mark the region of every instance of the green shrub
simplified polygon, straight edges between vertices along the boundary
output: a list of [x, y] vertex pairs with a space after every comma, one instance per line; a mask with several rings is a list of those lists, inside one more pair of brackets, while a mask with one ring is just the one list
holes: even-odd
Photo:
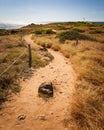
[[66, 29], [65, 26], [60, 24], [61, 25], [57, 25], [57, 28], [60, 30], [65, 30]]
[[83, 34], [81, 34], [75, 31], [68, 31], [60, 33], [59, 38], [60, 42], [65, 42], [65, 40], [77, 40], [75, 39], [84, 40], [94, 40], [94, 39], [90, 37]]
[[43, 34], [44, 30], [37, 30], [36, 29], [35, 34], [40, 35], [38, 34]]
[[54, 34], [55, 32], [51, 30], [53, 29], [45, 29], [47, 30], [40, 29], [42, 30], [37, 30], [36, 29], [35, 34], [39, 35], [42, 34]]
[[87, 22], [74, 22], [74, 24], [73, 22], [74, 26], [85, 26], [90, 24]]
[[80, 32], [81, 33], [85, 32], [85, 31], [78, 28], [74, 28], [73, 31]]
[[44, 32], [47, 34], [53, 34], [55, 33], [51, 30], [53, 29], [48, 29]]

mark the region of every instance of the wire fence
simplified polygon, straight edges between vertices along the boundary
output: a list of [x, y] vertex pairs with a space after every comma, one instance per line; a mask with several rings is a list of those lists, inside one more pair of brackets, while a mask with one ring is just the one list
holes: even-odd
[[21, 59], [21, 57], [25, 54], [26, 50], [24, 51], [11, 63], [0, 75], [0, 77], [10, 69], [17, 61]]

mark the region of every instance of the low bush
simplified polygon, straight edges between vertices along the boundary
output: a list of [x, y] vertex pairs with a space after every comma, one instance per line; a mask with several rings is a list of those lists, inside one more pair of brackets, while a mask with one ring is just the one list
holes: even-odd
[[81, 34], [75, 31], [68, 31], [60, 33], [59, 38], [60, 42], [65, 42], [65, 40], [77, 40], [75, 39], [84, 40], [96, 40], [92, 38], [83, 34]]
[[66, 30], [66, 27], [65, 26], [60, 24], [61, 25], [57, 25], [57, 29], [62, 30]]
[[37, 30], [34, 32], [36, 35], [47, 34], [54, 34], [55, 33], [52, 29], [48, 29], [44, 30], [45, 29], [39, 29], [41, 30]]
[[71, 30], [81, 33], [85, 32], [85, 30], [82, 30], [78, 28], [74, 28]]
[[44, 30], [36, 30], [35, 33], [36, 34], [38, 35], [43, 34]]
[[47, 29], [46, 31], [45, 29], [45, 34], [54, 34], [55, 32], [51, 30], [53, 29]]
[[91, 31], [88, 33], [93, 34], [100, 34], [104, 33], [104, 31], [98, 30], [94, 30], [96, 31]]

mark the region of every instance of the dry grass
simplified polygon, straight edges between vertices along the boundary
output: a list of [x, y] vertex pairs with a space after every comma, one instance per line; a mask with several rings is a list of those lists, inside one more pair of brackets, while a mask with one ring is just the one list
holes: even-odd
[[[73, 95], [73, 97], [71, 105], [71, 113], [69, 113], [69, 118], [65, 120], [66, 124], [67, 127], [71, 130], [103, 130], [104, 128], [104, 57], [103, 59], [104, 53], [104, 45], [98, 42], [89, 41], [85, 40], [79, 41], [79, 43], [77, 46], [75, 41], [68, 40], [63, 44], [61, 44], [57, 38], [53, 37], [51, 38], [52, 44], [51, 48], [57, 51], [58, 51], [62, 52], [65, 57], [70, 58], [74, 69], [75, 69], [77, 77], [77, 79], [75, 87], [75, 92]], [[38, 42], [41, 38], [43, 42], [49, 39], [49, 37], [41, 37], [38, 38]], [[46, 47], [46, 42], [44, 42], [44, 46]]]
[[76, 46], [76, 40], [67, 40], [71, 38], [64, 39], [66, 40], [63, 44], [59, 42], [59, 40], [57, 37], [59, 34], [65, 31], [64, 28], [69, 28], [69, 30], [75, 28], [72, 24], [72, 28], [70, 25], [64, 26], [65, 27], [60, 30], [56, 30], [57, 34], [53, 36], [45, 36], [35, 37], [35, 42], [45, 47], [47, 47], [46, 45], [48, 40], [50, 39], [51, 44], [51, 48], [55, 50], [55, 51], [59, 51], [63, 53], [63, 55], [71, 60], [73, 67], [76, 72], [77, 78], [75, 88], [75, 92], [74, 92], [72, 100], [71, 105], [69, 105], [69, 110], [70, 108], [71, 113], [69, 113], [69, 118], [65, 119], [64, 122], [66, 127], [70, 130], [103, 130], [104, 128], [104, 57], [104, 47], [103, 43], [104, 39], [103, 33], [99, 34], [90, 34], [91, 29], [92, 30], [102, 30], [103, 27], [98, 26], [94, 26], [93, 29], [86, 26], [78, 26], [78, 30], [79, 29], [83, 30], [83, 34], [96, 40], [94, 41], [84, 40], [80, 40]]
[[[32, 73], [28, 66], [28, 50], [25, 45], [21, 38], [21, 36], [17, 35], [9, 35], [7, 36], [0, 36], [0, 74], [14, 62], [17, 57], [19, 57], [23, 52], [23, 54], [19, 60], [11, 67], [10, 67], [8, 71], [6, 72], [1, 76], [0, 77], [0, 104], [1, 102], [6, 100], [9, 93], [14, 92], [18, 92], [20, 91], [19, 80], [20, 79], [26, 79], [30, 77]], [[41, 50], [32, 50], [32, 67], [34, 68], [43, 67], [49, 63], [53, 58], [47, 51], [42, 52]]]
[[57, 42], [56, 44], [53, 44], [51, 48], [55, 51], [59, 51], [60, 50], [60, 46]]
[[[13, 35], [9, 35], [7, 36], [1, 36], [0, 39], [0, 74], [17, 58], [26, 48], [25, 49], [24, 45], [21, 40], [19, 35], [15, 35], [15, 38]], [[22, 66], [23, 65], [23, 61], [21, 61], [25, 58], [23, 57], [22, 56], [22, 60], [17, 61], [12, 68], [11, 68], [0, 77], [0, 103], [5, 100], [6, 100], [6, 98], [8, 94], [12, 90], [16, 92], [20, 90], [20, 88], [18, 85], [18, 90], [16, 88], [15, 90], [13, 89], [17, 87], [17, 81], [18, 83], [17, 78], [19, 73], [21, 73], [22, 69], [24, 70]], [[12, 87], [11, 85], [12, 83]]]
[[[56, 51], [61, 51], [65, 57], [70, 58], [71, 61], [74, 69], [76, 72], [77, 78], [75, 88], [75, 92], [74, 92], [72, 100], [71, 105], [69, 105], [69, 112], [71, 109], [71, 113], [66, 114], [70, 117], [64, 120], [65, 125], [68, 129], [69, 130], [103, 130], [104, 128], [104, 57], [104, 33], [90, 34], [91, 31], [102, 31], [104, 28], [104, 26], [91, 26], [93, 25], [88, 26], [87, 24], [83, 23], [77, 23], [73, 24], [67, 23], [60, 23], [58, 27], [57, 25], [59, 24], [41, 25], [35, 25], [33, 24], [23, 28], [22, 29], [23, 32], [33, 32], [37, 30], [38, 29], [44, 28], [45, 29], [50, 28], [55, 29], [56, 33], [56, 34], [51, 35], [47, 35], [33, 36], [32, 39], [34, 39], [35, 43], [36, 43], [44, 47], [51, 48], [52, 48]], [[11, 63], [11, 61], [21, 53], [24, 49], [23, 44], [21, 44], [21, 39], [16, 36], [15, 34], [15, 38], [11, 36], [1, 37], [0, 38], [0, 72], [5, 69], [8, 65], [7, 63]], [[7, 95], [8, 91], [3, 91], [5, 90], [9, 90], [3, 88], [8, 88], [9, 84], [11, 83], [15, 85], [15, 87], [11, 88], [15, 91], [18, 91], [17, 85], [14, 81], [12, 77], [17, 77], [17, 72], [23, 71], [23, 72], [26, 71], [27, 55], [26, 53], [24, 57], [22, 57], [22, 61], [17, 62], [18, 67], [14, 66], [11, 71], [5, 74], [0, 80], [0, 85], [3, 84], [0, 88], [0, 99], [4, 100], [6, 95]], [[82, 30], [83, 30], [83, 35], [90, 36], [91, 38], [96, 40], [97, 42], [90, 41], [84, 40], [79, 42], [79, 43], [76, 47], [76, 45], [75, 41], [65, 39], [65, 41], [63, 44], [59, 42], [58, 35], [66, 30], [71, 31], [69, 30], [75, 29], [77, 25], [77, 31]], [[48, 63], [41, 57], [41, 52], [34, 52], [33, 56], [35, 60], [33, 61], [34, 67], [47, 65], [46, 64]], [[24, 67], [20, 65], [23, 64], [25, 65], [25, 71]], [[48, 53], [47, 55], [52, 58]], [[70, 39], [69, 37], [66, 39]], [[15, 54], [13, 53], [16, 52]], [[24, 63], [22, 62], [25, 61]]]
[[[70, 57], [73, 64], [73, 66], [77, 74], [77, 79], [75, 89], [76, 87], [76, 90], [73, 96], [72, 102], [71, 115], [70, 114], [71, 118], [71, 127], [70, 129], [81, 130], [103, 130], [104, 126], [104, 83], [104, 59], [102, 58], [104, 55], [104, 50], [103, 52], [104, 45], [101, 44], [101, 43], [85, 41], [83, 41], [76, 47], [71, 44], [70, 45], [70, 53]], [[76, 52], [73, 56], [73, 51], [75, 51], [76, 49]]]
[[70, 54], [69, 49], [70, 49], [68, 44], [65, 44], [61, 45], [61, 50], [60, 50], [66, 58], [70, 58]]

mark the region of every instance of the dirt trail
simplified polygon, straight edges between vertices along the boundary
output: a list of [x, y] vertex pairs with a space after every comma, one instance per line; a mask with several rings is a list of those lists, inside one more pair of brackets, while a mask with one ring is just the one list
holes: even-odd
[[[2, 111], [0, 111], [0, 130], [66, 130], [68, 129], [64, 127], [63, 121], [67, 116], [67, 109], [71, 100], [72, 94], [74, 89], [75, 75], [70, 62], [69, 59], [64, 58], [64, 57], [61, 53], [53, 51], [54, 50], [49, 50], [49, 51], [54, 57], [54, 59], [50, 64], [43, 68], [38, 69], [34, 71], [34, 75], [28, 80], [22, 82], [21, 84], [22, 88], [21, 93], [17, 95], [12, 97], [12, 99], [4, 104], [4, 107]], [[50, 81], [54, 83], [55, 88], [54, 93], [54, 97], [46, 101], [39, 97], [38, 96], [38, 88], [41, 83]], [[24, 115], [27, 117], [23, 120], [19, 120], [17, 116]], [[45, 120], [40, 120], [41, 116], [45, 116]], [[32, 41], [28, 38], [30, 42]], [[27, 42], [29, 41], [26, 38]]]

